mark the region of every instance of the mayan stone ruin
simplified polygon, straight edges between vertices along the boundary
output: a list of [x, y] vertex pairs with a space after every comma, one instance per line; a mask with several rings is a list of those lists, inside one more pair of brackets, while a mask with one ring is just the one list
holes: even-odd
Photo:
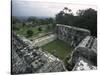
[[[11, 56], [12, 64], [12, 73], [15, 74], [31, 73], [35, 73], [58, 72], [73, 70], [73, 71], [84, 70], [93, 70], [97, 69], [97, 38], [93, 36], [91, 36], [91, 32], [89, 30], [81, 28], [79, 28], [72, 26], [57, 24], [56, 27], [55, 32], [49, 34], [44, 36], [31, 41], [30, 40], [15, 33], [12, 33], [12, 58]], [[69, 65], [65, 66], [64, 62], [54, 55], [48, 52], [42, 50], [41, 46], [47, 44], [56, 39], [58, 39], [63, 41], [69, 44], [74, 48], [70, 56], [72, 57], [68, 60], [68, 64]]]

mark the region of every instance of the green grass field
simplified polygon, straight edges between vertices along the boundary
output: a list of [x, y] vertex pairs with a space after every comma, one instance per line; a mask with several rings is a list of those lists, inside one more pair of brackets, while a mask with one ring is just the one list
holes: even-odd
[[70, 54], [72, 50], [72, 47], [68, 44], [62, 41], [57, 39], [58, 40], [55, 40], [43, 46], [42, 47], [44, 51], [47, 51], [60, 59], [63, 60], [67, 57], [66, 56]]
[[28, 30], [32, 30], [33, 32], [33, 36], [36, 35], [37, 35], [42, 32], [44, 31], [39, 32], [41, 31], [38, 31], [38, 27], [27, 27], [25, 26], [21, 28], [20, 27], [19, 31], [17, 31], [18, 34], [26, 36], [27, 29]]
[[[30, 37], [28, 38], [32, 38], [40, 36], [38, 35], [40, 34], [44, 34], [48, 32], [53, 31], [47, 28], [49, 26], [47, 25], [41, 25], [41, 26], [37, 26], [33, 27], [29, 26], [23, 26], [17, 27], [20, 29], [18, 30], [14, 30], [17, 34], [22, 35], [26, 37], [27, 35], [27, 30], [32, 30], [33, 31], [33, 35]], [[40, 32], [39, 29], [41, 27], [42, 30]]]

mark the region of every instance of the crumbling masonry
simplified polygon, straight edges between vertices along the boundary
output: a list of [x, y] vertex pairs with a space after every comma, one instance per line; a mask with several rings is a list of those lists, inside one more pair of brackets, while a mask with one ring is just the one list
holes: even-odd
[[[40, 39], [39, 43], [37, 40], [37, 43], [33, 43], [24, 37], [22, 37], [14, 33], [12, 33], [12, 44], [11, 61], [11, 69], [12, 74], [16, 74], [29, 73], [34, 73], [51, 72], [55, 72], [68, 71], [65, 67], [63, 61], [62, 61], [58, 58], [47, 52], [43, 52], [42, 49], [34, 45], [42, 45], [41, 43], [45, 40], [41, 41]], [[74, 49], [71, 55], [71, 59], [68, 62], [73, 64], [73, 66], [72, 70], [89, 70], [96, 69], [97, 63], [97, 39], [95, 37], [91, 36], [90, 31], [86, 29], [79, 28], [71, 26], [57, 24], [56, 28], [56, 32], [51, 36], [50, 37], [46, 37], [47, 40], [52, 41], [54, 39], [59, 39], [70, 44]], [[44, 41], [46, 42], [42, 44], [46, 44], [48, 42]]]

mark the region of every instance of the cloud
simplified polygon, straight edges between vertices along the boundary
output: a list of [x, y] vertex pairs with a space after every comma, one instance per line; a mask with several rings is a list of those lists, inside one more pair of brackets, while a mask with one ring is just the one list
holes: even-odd
[[96, 6], [84, 5], [79, 4], [75, 4], [61, 3], [47, 2], [43, 2], [29, 1], [23, 1], [13, 0], [12, 5], [12, 15], [15, 16], [46, 16], [53, 17], [60, 11], [65, 7], [67, 7], [71, 9], [72, 9], [72, 10], [74, 13], [75, 14], [77, 10], [82, 9], [92, 8], [96, 9]]

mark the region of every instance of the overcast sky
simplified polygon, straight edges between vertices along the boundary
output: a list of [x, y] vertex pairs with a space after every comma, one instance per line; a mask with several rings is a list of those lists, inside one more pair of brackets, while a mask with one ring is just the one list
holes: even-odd
[[61, 3], [57, 2], [59, 3], [55, 2], [46, 2], [32, 1], [22, 0], [24, 1], [18, 0], [12, 0], [12, 15], [15, 16], [41, 16], [39, 17], [43, 16], [48, 17], [53, 17], [65, 7], [67, 7], [71, 9], [74, 14], [75, 14], [77, 10], [81, 9], [85, 9], [90, 8], [97, 9], [97, 7], [93, 5], [76, 4], [66, 3], [62, 2], [64, 3]]

